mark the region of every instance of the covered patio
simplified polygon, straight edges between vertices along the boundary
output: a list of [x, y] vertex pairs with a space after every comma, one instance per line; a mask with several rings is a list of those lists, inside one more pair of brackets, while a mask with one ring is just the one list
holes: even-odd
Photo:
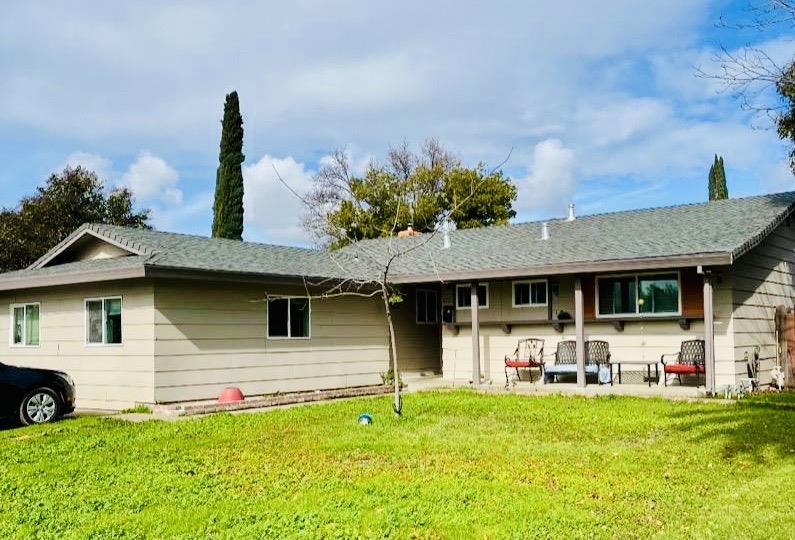
[[[660, 395], [696, 397], [715, 393], [715, 288], [723, 285], [723, 270], [699, 265], [695, 267], [682, 267], [630, 272], [625, 268], [608, 268], [598, 273], [521, 276], [508, 280], [484, 280], [450, 284], [442, 290], [444, 320], [442, 334], [444, 377], [456, 384], [467, 383], [479, 387], [507, 387], [526, 392], [560, 392], [592, 395], [605, 394]], [[692, 365], [692, 356], [682, 350], [700, 346], [697, 365]], [[717, 320], [719, 330], [726, 331], [725, 321]], [[526, 342], [532, 342], [531, 347], [525, 351]]]

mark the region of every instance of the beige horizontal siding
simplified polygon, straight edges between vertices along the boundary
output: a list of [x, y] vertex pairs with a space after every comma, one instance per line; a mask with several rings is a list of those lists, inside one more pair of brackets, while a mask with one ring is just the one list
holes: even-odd
[[[120, 409], [139, 403], [154, 403], [154, 361], [153, 286], [143, 280], [69, 286], [6, 293], [0, 296], [0, 357], [9, 364], [65, 371], [75, 380], [77, 395], [76, 405], [81, 408]], [[85, 298], [123, 296], [122, 326], [123, 345], [85, 345]], [[18, 348], [9, 346], [11, 321], [9, 304], [40, 302], [40, 347]]]
[[378, 383], [388, 364], [385, 318], [378, 299], [348, 296], [326, 299], [313, 299], [311, 303], [311, 339], [267, 339], [267, 303], [263, 300], [269, 295], [305, 295], [301, 287], [162, 281], [155, 284], [155, 394], [157, 402], [166, 402], [215, 398], [225, 386], [238, 386], [248, 395], [354, 386]]
[[[513, 280], [499, 280], [480, 283], [488, 283], [489, 303], [488, 308], [480, 308], [478, 316], [481, 322], [538, 320], [549, 319], [549, 306], [531, 307], [513, 307]], [[569, 276], [561, 276], [554, 278], [559, 284], [559, 293], [557, 297], [552, 296], [548, 282], [547, 300], [551, 305], [553, 316], [562, 310], [573, 314], [573, 279]], [[455, 306], [455, 283], [443, 287], [443, 304]], [[455, 319], [460, 322], [471, 322], [471, 314], [469, 308], [456, 310]]]
[[[441, 324], [416, 324], [416, 289], [432, 289], [436, 291], [438, 299], [440, 296], [439, 286], [434, 284], [419, 287], [403, 286], [404, 301], [397, 307], [392, 310], [398, 354], [399, 369], [404, 372], [441, 372]], [[438, 321], [441, 321], [441, 300], [437, 306]]]
[[795, 294], [795, 231], [791, 225], [783, 224], [749, 253], [740, 258], [731, 269], [733, 288], [734, 354], [737, 377], [744, 377], [746, 373], [746, 356], [752, 359], [754, 351], [757, 347], [760, 355], [760, 379], [763, 384], [770, 383], [770, 372], [775, 364], [779, 349], [776, 339], [775, 324], [775, 310], [778, 305], [792, 307]]

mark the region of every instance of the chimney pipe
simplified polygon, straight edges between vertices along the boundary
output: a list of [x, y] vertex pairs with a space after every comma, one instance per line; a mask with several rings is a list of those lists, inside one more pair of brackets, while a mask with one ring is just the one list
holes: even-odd
[[449, 223], [446, 219], [442, 224], [443, 230], [443, 249], [449, 249], [451, 245], [450, 237], [449, 232]]
[[568, 208], [568, 215], [566, 221], [573, 221], [576, 219], [575, 212], [575, 207], [574, 203], [569, 203]]
[[543, 240], [548, 240], [550, 236], [549, 233], [548, 225], [547, 221], [542, 223], [541, 238]]

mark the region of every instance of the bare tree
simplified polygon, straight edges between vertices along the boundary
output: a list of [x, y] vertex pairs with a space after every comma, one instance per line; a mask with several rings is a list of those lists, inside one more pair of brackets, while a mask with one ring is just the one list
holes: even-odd
[[[355, 195], [354, 180], [346, 153], [340, 149], [332, 154], [330, 163], [317, 173], [323, 187], [319, 196], [317, 190], [306, 196], [295, 191], [282, 177], [274, 165], [274, 170], [279, 180], [302, 204], [306, 213], [304, 221], [306, 226], [315, 231], [316, 236], [326, 236], [332, 238], [346, 238], [351, 241], [344, 249], [326, 251], [329, 259], [339, 272], [339, 277], [315, 281], [304, 277], [305, 294], [311, 298], [325, 299], [342, 296], [356, 296], [369, 298], [380, 297], [383, 304], [387, 328], [389, 357], [394, 387], [393, 411], [400, 416], [402, 410], [402, 400], [396, 335], [391, 307], [402, 300], [399, 289], [393, 283], [392, 272], [396, 263], [402, 258], [428, 245], [441, 232], [447, 230], [450, 215], [477, 193], [482, 183], [507, 162], [511, 153], [478, 182], [472, 182], [469, 194], [463, 197], [439, 219], [434, 229], [421, 235], [405, 238], [396, 238], [403, 197], [398, 198], [398, 207], [394, 209], [394, 215], [387, 239], [377, 242], [365, 241], [350, 235], [329, 217], [329, 210], [335, 205], [344, 201], [362, 211], [362, 201]], [[453, 159], [450, 155], [439, 151], [438, 143], [433, 145], [429, 155], [438, 163], [451, 163]], [[399, 146], [396, 156], [397, 161], [390, 166], [405, 166], [405, 157]]]
[[[718, 68], [714, 69], [696, 68], [697, 76], [720, 82], [723, 91], [729, 91], [739, 98], [743, 108], [763, 115], [776, 122], [783, 111], [788, 110], [789, 104], [779, 96], [781, 86], [795, 87], [795, 72], [792, 68], [793, 57], [788, 58], [785, 63], [772, 57], [770, 52], [758, 46], [747, 45], [733, 51], [722, 45], [719, 52], [712, 58]], [[763, 2], [751, 2], [748, 7], [749, 18], [745, 21], [732, 21], [721, 18], [718, 24], [721, 28], [738, 31], [755, 31], [760, 33], [777, 28], [795, 29], [795, 0], [767, 0]]]

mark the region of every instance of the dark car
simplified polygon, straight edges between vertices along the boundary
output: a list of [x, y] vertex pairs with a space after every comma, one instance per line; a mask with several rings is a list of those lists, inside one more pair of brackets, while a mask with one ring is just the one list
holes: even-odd
[[74, 410], [75, 389], [73, 380], [65, 373], [57, 371], [12, 366], [0, 363], [0, 417], [16, 419], [26, 425], [49, 422]]

